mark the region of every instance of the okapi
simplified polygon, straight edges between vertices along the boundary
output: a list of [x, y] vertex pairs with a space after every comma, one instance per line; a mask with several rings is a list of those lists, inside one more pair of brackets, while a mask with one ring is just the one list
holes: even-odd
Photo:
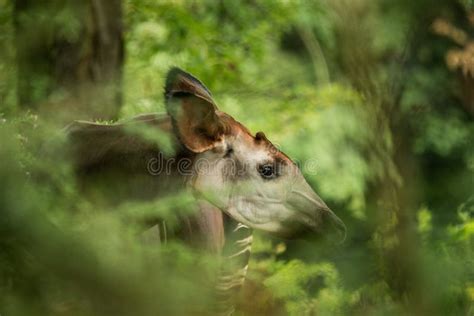
[[[224, 264], [217, 286], [220, 304], [218, 308], [221, 313], [231, 313], [233, 306], [232, 300], [245, 279], [252, 240], [252, 228], [287, 238], [295, 237], [310, 232], [324, 234], [332, 230], [345, 236], [345, 227], [343, 223], [310, 187], [295, 163], [273, 145], [261, 131], [252, 136], [248, 129], [227, 114], [218, 110], [211, 93], [198, 79], [175, 67], [168, 72], [164, 94], [167, 114], [148, 114], [139, 116], [124, 123], [107, 125], [81, 121], [74, 122], [67, 128], [73, 149], [76, 169], [80, 180], [85, 190], [98, 183], [104, 183], [103, 189], [110, 194], [110, 200], [117, 204], [130, 199], [154, 199], [185, 190], [190, 190], [195, 198], [197, 207], [196, 213], [182, 218], [179, 231], [170, 232], [164, 220], [153, 221], [147, 232], [147, 236], [155, 236], [158, 242], [164, 242], [172, 235], [204, 250], [220, 254], [233, 264]], [[173, 154], [167, 153], [156, 142], [132, 132], [136, 127], [146, 127], [154, 133], [168, 136], [173, 147]], [[153, 165], [159, 162], [158, 157], [172, 169], [162, 170]], [[180, 161], [187, 161], [188, 169], [180, 170]]]

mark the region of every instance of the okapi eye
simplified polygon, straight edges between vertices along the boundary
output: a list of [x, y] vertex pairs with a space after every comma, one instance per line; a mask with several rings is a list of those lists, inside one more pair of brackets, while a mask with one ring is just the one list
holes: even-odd
[[277, 174], [276, 174], [274, 166], [271, 164], [267, 164], [259, 166], [259, 172], [262, 178], [267, 179], [271, 179], [276, 178]]

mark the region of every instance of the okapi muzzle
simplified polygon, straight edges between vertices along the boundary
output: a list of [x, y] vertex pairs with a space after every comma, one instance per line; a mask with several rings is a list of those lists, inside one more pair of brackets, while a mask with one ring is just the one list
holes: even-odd
[[345, 225], [329, 208], [307, 183], [296, 164], [270, 142], [263, 133], [259, 132], [254, 136], [241, 124], [225, 113], [218, 110], [210, 92], [198, 79], [178, 69], [172, 69], [169, 74], [165, 90], [166, 107], [172, 121], [173, 130], [180, 141], [187, 149], [195, 154], [193, 174], [188, 183], [197, 195], [207, 200], [235, 220], [250, 227], [287, 238], [296, 237], [310, 231], [322, 234], [335, 233], [341, 241], [345, 236]]

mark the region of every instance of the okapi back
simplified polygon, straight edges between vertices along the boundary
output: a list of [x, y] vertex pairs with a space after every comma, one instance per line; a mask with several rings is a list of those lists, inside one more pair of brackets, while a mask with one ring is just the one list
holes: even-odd
[[[85, 198], [100, 207], [111, 208], [117, 207], [126, 202], [141, 201], [156, 201], [159, 208], [160, 199], [186, 192], [186, 182], [192, 174], [178, 169], [178, 162], [186, 159], [191, 165], [194, 160], [195, 155], [181, 145], [172, 132], [171, 120], [168, 115], [154, 114], [147, 114], [135, 118], [125, 123], [109, 125], [78, 121], [71, 124], [67, 129], [78, 185]], [[181, 217], [177, 230], [167, 232], [166, 238], [178, 238], [190, 245], [217, 253], [221, 251], [224, 241], [223, 213], [208, 203], [201, 202], [195, 204], [195, 214]], [[164, 135], [170, 139], [173, 153], [163, 151], [157, 142], [141, 134], [142, 130]], [[144, 229], [158, 225], [163, 228], [163, 218], [153, 217], [145, 220]], [[149, 168], [152, 161], [162, 165], [162, 170], [155, 172]]]

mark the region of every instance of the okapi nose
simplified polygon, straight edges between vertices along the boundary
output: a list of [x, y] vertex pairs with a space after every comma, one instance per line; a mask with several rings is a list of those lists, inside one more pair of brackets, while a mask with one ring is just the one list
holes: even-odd
[[327, 240], [333, 241], [339, 244], [345, 240], [346, 234], [346, 227], [342, 220], [335, 214], [313, 190], [306, 181], [299, 181], [292, 189], [291, 193], [288, 197], [287, 202], [290, 207], [302, 216], [309, 225], [307, 227], [307, 231], [302, 234], [313, 232]]
[[327, 234], [329, 238], [339, 244], [343, 243], [346, 237], [347, 230], [344, 222], [329, 209], [322, 212], [322, 218], [325, 234]]

